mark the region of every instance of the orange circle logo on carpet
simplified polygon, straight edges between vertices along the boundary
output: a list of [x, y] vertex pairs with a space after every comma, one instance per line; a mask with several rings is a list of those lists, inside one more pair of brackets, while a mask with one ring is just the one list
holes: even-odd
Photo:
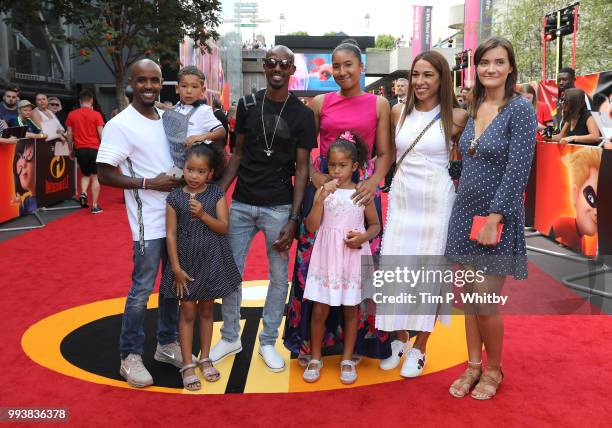
[[[147, 337], [143, 359], [157, 384], [144, 390], [157, 392], [199, 394], [222, 394], [228, 392], [267, 393], [302, 392], [348, 388], [400, 380], [399, 369], [384, 371], [378, 368], [378, 360], [364, 358], [358, 367], [358, 380], [351, 386], [343, 385], [339, 379], [339, 355], [324, 357], [324, 367], [319, 381], [311, 384], [302, 380], [303, 369], [284, 347], [280, 338], [277, 342], [277, 350], [289, 362], [288, 369], [280, 373], [273, 373], [269, 371], [256, 351], [259, 347], [258, 334], [262, 327], [261, 312], [267, 289], [267, 281], [244, 281], [243, 286], [242, 318], [241, 322], [243, 350], [240, 354], [226, 358], [215, 366], [221, 371], [221, 380], [212, 384], [202, 380], [203, 390], [196, 392], [188, 392], [183, 389], [178, 370], [171, 365], [159, 363], [151, 359], [155, 346], [155, 323], [157, 303], [157, 294], [152, 295], [149, 302], [145, 326]], [[119, 374], [118, 339], [125, 302], [125, 298], [117, 298], [92, 303], [66, 310], [48, 317], [31, 326], [22, 337], [22, 346], [26, 354], [38, 364], [65, 375], [96, 383], [125, 388], [130, 388]], [[428, 344], [427, 363], [424, 374], [440, 371], [466, 361], [465, 338], [463, 315], [452, 316], [451, 325], [437, 324]], [[214, 323], [213, 344], [220, 339], [221, 320]], [[215, 319], [221, 319], [218, 304]], [[282, 324], [278, 337], [282, 337]]]

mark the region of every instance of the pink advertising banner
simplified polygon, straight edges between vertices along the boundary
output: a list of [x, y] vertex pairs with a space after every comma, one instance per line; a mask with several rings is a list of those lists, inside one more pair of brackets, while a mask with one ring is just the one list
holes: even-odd
[[[472, 57], [480, 42], [485, 40], [491, 36], [492, 20], [492, 14], [493, 0], [465, 0], [464, 13], [464, 50], [471, 50]], [[469, 72], [464, 78], [468, 86], [472, 86], [474, 79], [474, 67], [470, 65]]]
[[413, 28], [412, 41], [411, 50], [413, 59], [422, 52], [421, 46], [422, 40], [421, 28], [422, 12], [423, 6], [413, 6]]
[[413, 6], [413, 30], [411, 50], [413, 59], [422, 52], [431, 49], [431, 18], [432, 6]]

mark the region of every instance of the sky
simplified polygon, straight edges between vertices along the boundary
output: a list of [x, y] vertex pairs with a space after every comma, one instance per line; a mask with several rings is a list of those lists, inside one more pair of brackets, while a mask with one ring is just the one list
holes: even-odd
[[[285, 34], [296, 31], [305, 31], [312, 35], [321, 35], [329, 31], [341, 31], [352, 36], [390, 34], [396, 37], [404, 36], [407, 41], [411, 36], [412, 5], [426, 5], [433, 6], [432, 15], [432, 44], [455, 33], [448, 25], [449, 16], [448, 9], [452, 5], [465, 3], [463, 0], [423, 0], [419, 1], [399, 0], [342, 1], [332, 0], [285, 1], [273, 0], [246, 0], [258, 4], [259, 19], [269, 19], [270, 23], [263, 23], [255, 31], [265, 36], [267, 45], [273, 43], [274, 36], [279, 34], [281, 12], [285, 17]], [[222, 0], [224, 18], [234, 18], [234, 0]], [[242, 30], [243, 40], [252, 38], [253, 32], [250, 27]], [[369, 33], [365, 33], [364, 15], [370, 14]], [[232, 24], [225, 23], [221, 28], [221, 35], [233, 29]]]

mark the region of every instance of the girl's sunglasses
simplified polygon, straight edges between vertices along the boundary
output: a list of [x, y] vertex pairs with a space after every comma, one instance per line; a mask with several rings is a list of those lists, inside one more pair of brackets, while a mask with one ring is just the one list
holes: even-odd
[[287, 59], [277, 60], [279, 59], [273, 58], [266, 58], [264, 61], [265, 68], [272, 69], [276, 68], [277, 64], [280, 66], [281, 70], [286, 70], [292, 65], [292, 61]]
[[593, 208], [597, 208], [597, 195], [595, 191], [591, 185], [587, 186], [583, 189], [583, 195], [589, 206]]

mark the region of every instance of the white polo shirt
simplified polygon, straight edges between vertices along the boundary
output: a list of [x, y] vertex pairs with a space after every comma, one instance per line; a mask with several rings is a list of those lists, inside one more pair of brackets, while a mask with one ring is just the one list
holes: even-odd
[[[219, 120], [214, 115], [212, 108], [208, 105], [202, 103], [192, 115], [189, 120], [187, 136], [206, 134], [222, 126]], [[174, 110], [186, 116], [194, 107], [192, 105], [188, 105], [179, 103]]]

